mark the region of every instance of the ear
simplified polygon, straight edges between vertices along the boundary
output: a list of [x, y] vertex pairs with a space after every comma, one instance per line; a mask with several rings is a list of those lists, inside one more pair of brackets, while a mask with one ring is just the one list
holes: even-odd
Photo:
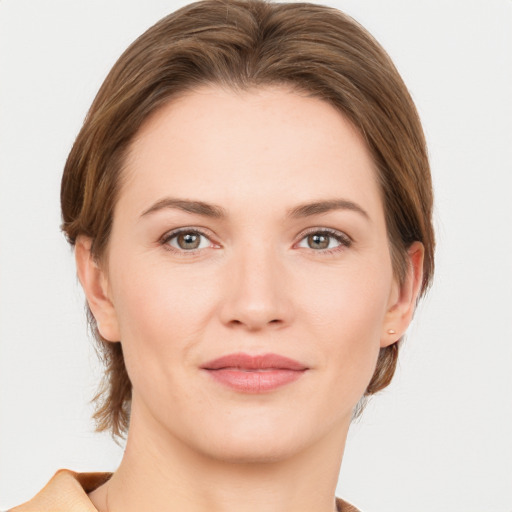
[[107, 341], [116, 342], [120, 340], [119, 329], [116, 312], [109, 291], [109, 285], [107, 276], [104, 270], [100, 266], [91, 253], [91, 248], [92, 242], [90, 238], [83, 236], [78, 236], [75, 246], [75, 257], [78, 277], [84, 291], [90, 309], [96, 321], [98, 329], [102, 337]]
[[417, 300], [421, 289], [423, 274], [424, 248], [423, 244], [417, 241], [412, 244], [408, 250], [407, 274], [401, 286], [396, 280], [391, 294], [381, 336], [381, 347], [386, 347], [398, 341], [404, 334], [412, 319], [415, 309]]

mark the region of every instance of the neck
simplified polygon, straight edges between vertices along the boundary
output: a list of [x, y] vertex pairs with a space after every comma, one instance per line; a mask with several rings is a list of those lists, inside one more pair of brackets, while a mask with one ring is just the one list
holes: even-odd
[[90, 495], [91, 499], [100, 512], [133, 512], [143, 510], [157, 510], [161, 512], [175, 512], [185, 510], [189, 512], [282, 512], [335, 512], [335, 493], [348, 426], [343, 429], [338, 429], [298, 453], [274, 460], [245, 461], [221, 460], [212, 458], [193, 450], [183, 442], [156, 428], [145, 429], [133, 416], [124, 456], [120, 466], [107, 484]]

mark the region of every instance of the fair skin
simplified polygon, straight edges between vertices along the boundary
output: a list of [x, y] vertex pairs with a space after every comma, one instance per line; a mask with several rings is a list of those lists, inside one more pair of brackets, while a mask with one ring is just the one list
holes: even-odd
[[[132, 415], [124, 458], [110, 481], [89, 495], [99, 511], [222, 512], [333, 512], [336, 485], [352, 411], [372, 377], [380, 348], [395, 342], [409, 325], [420, 286], [423, 251], [419, 242], [409, 248], [409, 273], [400, 285], [392, 269], [382, 201], [371, 156], [361, 136], [343, 116], [326, 103], [280, 86], [237, 92], [206, 85], [171, 101], [144, 124], [130, 148], [106, 256], [97, 264], [90, 254], [90, 240], [80, 236], [76, 246], [77, 271], [103, 338], [121, 343], [133, 388]], [[274, 389], [249, 392], [227, 386], [215, 379], [204, 363], [239, 351], [251, 355], [274, 353], [296, 360], [305, 368], [296, 379]]]

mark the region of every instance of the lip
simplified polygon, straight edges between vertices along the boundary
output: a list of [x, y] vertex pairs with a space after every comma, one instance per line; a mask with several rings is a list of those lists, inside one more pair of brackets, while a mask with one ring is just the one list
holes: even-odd
[[224, 385], [241, 392], [250, 393], [259, 393], [268, 392], [297, 380], [307, 371], [308, 367], [297, 361], [280, 355], [271, 353], [259, 355], [251, 355], [243, 353], [234, 353], [210, 361], [201, 366], [202, 370], [206, 371], [212, 378]]

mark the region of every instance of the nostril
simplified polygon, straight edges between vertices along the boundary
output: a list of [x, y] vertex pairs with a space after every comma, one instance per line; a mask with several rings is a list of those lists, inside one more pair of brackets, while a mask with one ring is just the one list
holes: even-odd
[[254, 322], [248, 321], [244, 322], [243, 320], [236, 319], [232, 319], [229, 323], [232, 327], [236, 327], [246, 325], [250, 330], [264, 328], [265, 325], [281, 325], [284, 321], [280, 319], [273, 319], [267, 322], [268, 323], [262, 322]]

